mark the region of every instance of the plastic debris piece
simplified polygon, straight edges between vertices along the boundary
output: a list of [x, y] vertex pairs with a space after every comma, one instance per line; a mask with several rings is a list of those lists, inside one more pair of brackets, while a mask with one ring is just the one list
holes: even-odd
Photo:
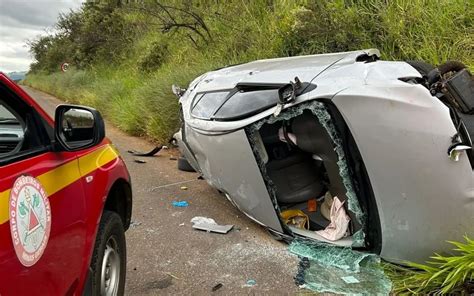
[[345, 282], [349, 284], [359, 283], [359, 280], [353, 276], [347, 276], [340, 278]]
[[302, 229], [309, 229], [309, 219], [307, 215], [301, 210], [297, 209], [289, 209], [291, 210], [286, 210], [280, 213], [280, 215], [286, 225], [294, 226], [295, 227]]
[[190, 222], [194, 224], [217, 224], [214, 219], [206, 217], [198, 216], [194, 217], [193, 217]]
[[256, 280], [252, 279], [249, 279], [248, 281], [247, 279], [246, 286], [249, 287], [256, 285]]
[[223, 284], [221, 283], [216, 284], [212, 289], [212, 292], [214, 292], [218, 290], [223, 287]]
[[182, 190], [186, 190], [189, 188], [186, 186], [181, 186], [180, 189]]
[[146, 161], [139, 159], [134, 159], [134, 162], [143, 164], [147, 162]]
[[214, 232], [223, 234], [227, 234], [233, 227], [235, 225], [221, 225], [213, 224], [201, 223], [197, 223], [192, 226], [194, 229], [203, 230], [209, 232]]
[[173, 201], [172, 204], [175, 207], [187, 207], [189, 205], [187, 201]]
[[130, 227], [133, 228], [134, 228], [141, 225], [142, 223], [143, 222], [139, 222], [132, 220], [130, 223]]
[[184, 226], [186, 224], [184, 223], [180, 223], [179, 226]]
[[164, 147], [162, 146], [158, 146], [148, 152], [142, 152], [134, 150], [130, 150], [126, 151], [128, 152], [135, 156], [148, 157], [154, 156], [157, 153]]
[[289, 245], [289, 251], [294, 254], [298, 255], [301, 259], [295, 281], [298, 286], [309, 289], [315, 292], [322, 293], [326, 292], [340, 294], [377, 295], [389, 295], [392, 286], [390, 281], [384, 273], [380, 264], [380, 260], [376, 255], [354, 251], [349, 248], [344, 248], [308, 240], [296, 239]]
[[307, 204], [307, 208], [309, 212], [316, 212], [317, 210], [317, 200], [315, 199], [311, 199], [309, 200], [308, 200]]

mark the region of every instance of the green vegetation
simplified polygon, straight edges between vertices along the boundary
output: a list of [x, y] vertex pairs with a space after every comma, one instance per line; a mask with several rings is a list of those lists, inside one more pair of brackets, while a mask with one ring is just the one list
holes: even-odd
[[[380, 49], [385, 59], [420, 59], [436, 64], [449, 59], [458, 59], [474, 68], [474, 3], [469, 0], [360, 0], [297, 1], [281, 0], [235, 0], [229, 1], [191, 0], [87, 1], [79, 11], [60, 16], [56, 28], [56, 33], [30, 42], [31, 52], [37, 61], [32, 66], [24, 84], [44, 90], [68, 101], [95, 106], [111, 121], [121, 129], [135, 135], [145, 136], [158, 142], [166, 142], [178, 126], [178, 102], [171, 92], [171, 83], [185, 86], [199, 74], [223, 66], [262, 58], [352, 50], [373, 47]], [[60, 73], [59, 66], [66, 61], [72, 66], [68, 72]]]
[[408, 263], [409, 268], [405, 268], [388, 264], [386, 266], [386, 271], [393, 281], [393, 292], [397, 295], [443, 295], [447, 294], [464, 295], [473, 295], [469, 293], [474, 293], [474, 241], [465, 236], [466, 243], [454, 242], [449, 242], [455, 246], [456, 255], [448, 256], [444, 256], [437, 254], [431, 257], [434, 261], [430, 262], [426, 265], [412, 263]]

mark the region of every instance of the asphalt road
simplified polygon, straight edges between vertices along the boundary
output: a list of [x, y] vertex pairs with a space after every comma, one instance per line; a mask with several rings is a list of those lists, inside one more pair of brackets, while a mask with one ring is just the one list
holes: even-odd
[[[140, 138], [128, 136], [106, 122], [106, 134], [120, 150], [132, 177], [134, 202], [132, 218], [133, 224], [126, 234], [128, 251], [126, 295], [206, 295], [210, 294], [231, 295], [292, 295], [302, 291], [294, 284], [293, 278], [296, 273], [298, 259], [287, 251], [287, 245], [274, 240], [259, 226], [251, 221], [236, 209], [214, 189], [207, 185], [206, 181], [197, 179], [197, 174], [178, 171], [176, 167], [176, 160], [171, 160], [169, 156], [178, 156], [178, 150], [163, 150], [154, 157], [142, 158], [146, 163], [136, 163], [127, 150], [150, 150], [155, 145]], [[225, 235], [192, 230], [190, 220], [196, 216], [204, 216], [214, 218], [218, 224], [235, 224], [235, 229]], [[48, 94], [22, 86], [49, 114], [53, 114], [56, 106], [62, 102]], [[187, 200], [190, 206], [183, 208], [174, 208], [170, 203], [177, 200]], [[246, 282], [251, 279], [256, 280], [256, 285], [247, 287]], [[223, 284], [215, 293], [211, 291], [216, 284]], [[187, 190], [180, 189], [186, 185]]]

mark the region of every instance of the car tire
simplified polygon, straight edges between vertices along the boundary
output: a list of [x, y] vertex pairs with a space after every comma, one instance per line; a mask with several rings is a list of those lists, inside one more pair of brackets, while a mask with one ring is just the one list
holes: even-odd
[[405, 61], [418, 71], [421, 75], [426, 77], [429, 72], [435, 68], [434, 66], [430, 64], [423, 61], [415, 60], [407, 60], [409, 61]]
[[190, 165], [186, 158], [182, 156], [180, 156], [178, 160], [178, 170], [182, 171], [191, 172], [195, 172], [194, 168]]
[[122, 221], [117, 213], [109, 211], [104, 211], [100, 222], [95, 244], [94, 251], [90, 267], [92, 273], [91, 276], [91, 291], [90, 295], [123, 295], [124, 293], [126, 270], [126, 248], [125, 233]]

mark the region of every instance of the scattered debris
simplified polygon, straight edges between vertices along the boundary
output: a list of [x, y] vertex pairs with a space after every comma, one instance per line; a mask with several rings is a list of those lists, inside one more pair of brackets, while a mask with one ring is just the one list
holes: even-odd
[[216, 284], [212, 289], [212, 292], [214, 292], [218, 290], [223, 287], [223, 284], [221, 283]]
[[163, 274], [165, 274], [175, 279], [179, 280], [180, 278], [174, 275], [170, 272], [163, 272]]
[[353, 276], [344, 276], [346, 277], [341, 277], [342, 280], [348, 284], [353, 284], [361, 282], [356, 278]]
[[167, 150], [165, 149], [169, 149], [169, 147], [167, 146], [163, 146], [160, 148]]
[[307, 215], [301, 210], [297, 209], [289, 209], [291, 210], [286, 210], [282, 211], [280, 215], [283, 221], [286, 225], [293, 226], [302, 229], [309, 229], [309, 219]]
[[165, 146], [158, 146], [148, 152], [142, 152], [134, 150], [128, 150], [129, 153], [135, 156], [148, 157], [154, 156], [157, 153]]
[[184, 226], [186, 224], [184, 223], [180, 223], [179, 226]]
[[195, 224], [192, 226], [194, 229], [203, 230], [209, 232], [214, 232], [219, 233], [226, 234], [232, 229], [234, 225], [223, 225], [211, 224], [207, 224], [201, 223], [203, 224]]
[[141, 225], [143, 223], [141, 222], [133, 221], [133, 219], [130, 223], [130, 227], [133, 228], [134, 228]]
[[146, 163], [146, 161], [139, 159], [134, 159], [134, 162], [144, 164], [142, 163]]
[[193, 227], [194, 229], [203, 230], [209, 232], [214, 232], [219, 233], [226, 234], [235, 226], [233, 225], [218, 225], [215, 221], [214, 219], [205, 217], [197, 216], [190, 220], [193, 224], [192, 228]]
[[252, 279], [251, 279], [247, 280], [247, 281], [245, 286], [247, 287], [251, 287], [255, 285], [256, 285], [256, 280]]
[[200, 177], [199, 175], [197, 179], [200, 180], [204, 180], [204, 178], [201, 174]]
[[173, 201], [172, 204], [175, 207], [187, 207], [189, 205], [187, 201]]
[[178, 159], [174, 156], [170, 156], [170, 158], [168, 159], [172, 160], [176, 160]]
[[198, 216], [194, 217], [193, 217], [190, 222], [194, 224], [213, 224], [217, 225], [217, 224], [214, 219], [206, 217]]
[[181, 186], [180, 189], [182, 190], [186, 190], [189, 188], [186, 186]]

